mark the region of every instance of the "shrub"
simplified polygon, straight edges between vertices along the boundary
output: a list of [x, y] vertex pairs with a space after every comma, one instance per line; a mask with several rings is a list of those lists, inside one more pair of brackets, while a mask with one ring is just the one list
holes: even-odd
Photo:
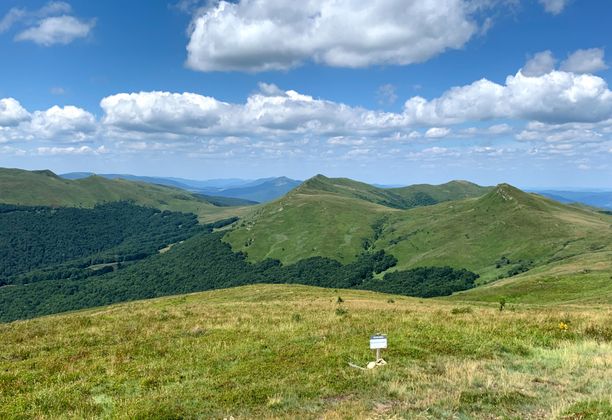
[[456, 307], [451, 309], [451, 314], [466, 314], [473, 313], [473, 309], [470, 307]]
[[338, 316], [344, 317], [344, 316], [348, 315], [348, 310], [342, 307], [338, 307], [337, 309], [336, 307], [335, 314]]

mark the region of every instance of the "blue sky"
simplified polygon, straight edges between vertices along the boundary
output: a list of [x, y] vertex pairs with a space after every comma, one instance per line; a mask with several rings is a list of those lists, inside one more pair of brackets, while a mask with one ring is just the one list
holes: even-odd
[[366, 11], [357, 0], [309, 0], [297, 11], [294, 2], [281, 0], [221, 2], [153, 0], [146, 3], [134, 0], [93, 2], [81, 0], [63, 2], [3, 0], [0, 9], [0, 131], [0, 166], [34, 169], [49, 168], [57, 172], [80, 171], [113, 172], [197, 178], [287, 176], [303, 179], [318, 173], [380, 183], [401, 184], [467, 179], [484, 184], [509, 182], [521, 187], [579, 187], [612, 188], [612, 95], [607, 84], [611, 74], [606, 54], [612, 31], [607, 20], [612, 14], [611, 3], [580, 0], [423, 0], [412, 6], [401, 0], [371, 1]]

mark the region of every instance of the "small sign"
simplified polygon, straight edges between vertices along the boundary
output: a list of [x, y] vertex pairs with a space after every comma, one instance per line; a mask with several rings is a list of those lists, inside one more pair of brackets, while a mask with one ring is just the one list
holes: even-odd
[[385, 335], [372, 335], [370, 338], [370, 349], [374, 350], [375, 349], [386, 349], [387, 347], [387, 336]]

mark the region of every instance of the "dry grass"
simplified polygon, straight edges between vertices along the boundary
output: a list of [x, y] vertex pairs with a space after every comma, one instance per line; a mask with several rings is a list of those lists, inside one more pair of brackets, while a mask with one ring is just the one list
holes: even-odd
[[[559, 418], [593, 412], [609, 415], [612, 381], [612, 311], [608, 308], [569, 307], [541, 308], [516, 305], [500, 313], [496, 305], [460, 303], [460, 308], [470, 307], [473, 311], [453, 311], [457, 303], [406, 298], [372, 293], [293, 286], [260, 285], [118, 305], [108, 308], [0, 325], [0, 417], [54, 418], [61, 417], [180, 417], [378, 418]], [[373, 356], [368, 347], [368, 335], [379, 331], [389, 334], [389, 349], [383, 354], [389, 365], [368, 372], [348, 367], [348, 361], [364, 366]], [[561, 321], [569, 326], [566, 331], [558, 328]], [[346, 313], [336, 314], [339, 306]]]

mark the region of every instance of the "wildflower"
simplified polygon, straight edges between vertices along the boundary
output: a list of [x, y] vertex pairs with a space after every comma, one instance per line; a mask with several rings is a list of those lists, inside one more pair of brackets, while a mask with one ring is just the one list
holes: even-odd
[[568, 324], [564, 322], [560, 322], [559, 325], [559, 329], [564, 331], [568, 330]]

